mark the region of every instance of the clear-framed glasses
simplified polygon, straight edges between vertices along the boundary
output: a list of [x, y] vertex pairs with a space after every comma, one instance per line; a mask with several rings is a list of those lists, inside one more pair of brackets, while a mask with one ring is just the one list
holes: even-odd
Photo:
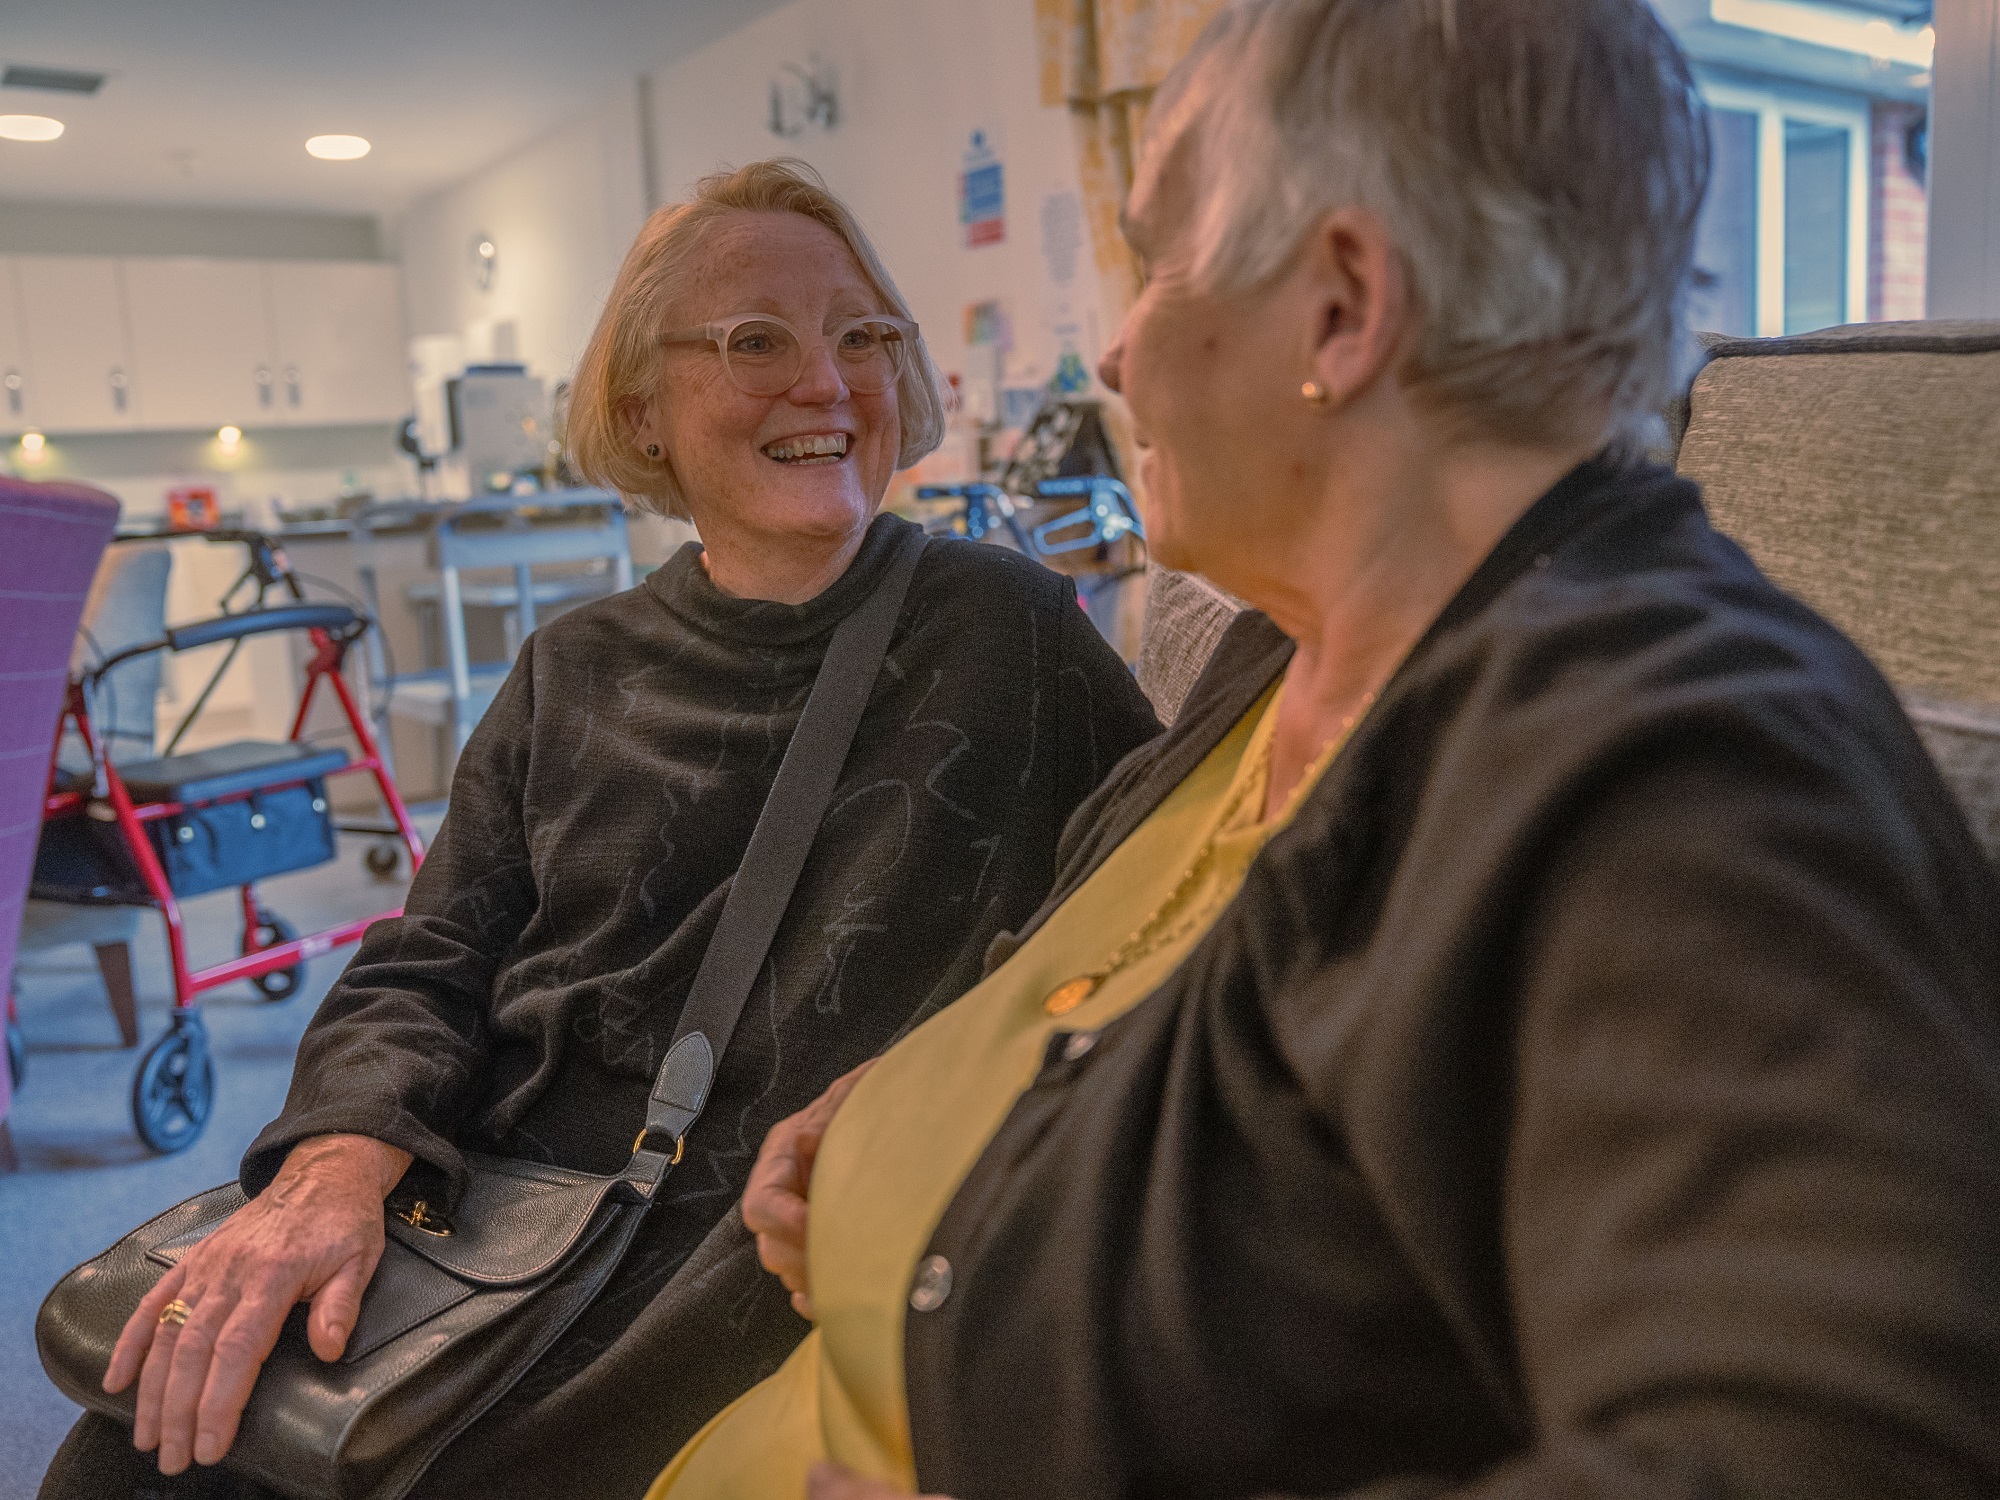
[[[727, 373], [737, 388], [754, 397], [774, 397], [790, 389], [803, 374], [807, 342], [787, 321], [771, 315], [750, 314], [664, 334], [663, 344], [712, 343], [720, 353]], [[860, 394], [881, 394], [896, 384], [919, 332], [913, 321], [884, 315], [867, 315], [838, 322], [824, 337], [841, 378], [850, 390]]]

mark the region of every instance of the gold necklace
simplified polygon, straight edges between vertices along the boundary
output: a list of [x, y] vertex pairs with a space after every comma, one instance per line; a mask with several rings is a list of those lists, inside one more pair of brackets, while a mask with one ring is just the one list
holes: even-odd
[[[1205, 923], [1219, 903], [1210, 901], [1186, 913], [1176, 924], [1162, 925], [1164, 917], [1197, 885], [1215, 859], [1221, 836], [1232, 829], [1246, 802], [1253, 794], [1262, 795], [1268, 787], [1268, 774], [1275, 747], [1275, 732], [1261, 746], [1262, 773], [1245, 775], [1185, 872], [1164, 900], [1156, 906], [1102, 967], [1059, 984], [1041, 1003], [1045, 1013], [1055, 1018], [1069, 1014], [1097, 992], [1117, 972]], [[1360, 713], [1345, 719], [1341, 733], [1329, 742], [1301, 776], [1296, 789], [1287, 800], [1286, 812], [1311, 789], [1317, 778], [1347, 742]], [[1363, 714], [1374, 698], [1371, 693], [1360, 706]], [[1275, 713], [1278, 707], [1274, 701], [1266, 712]]]

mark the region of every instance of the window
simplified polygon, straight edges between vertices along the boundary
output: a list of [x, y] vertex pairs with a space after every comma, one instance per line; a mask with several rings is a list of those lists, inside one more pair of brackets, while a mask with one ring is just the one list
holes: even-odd
[[1741, 335], [1778, 336], [1869, 318], [1870, 118], [1867, 100], [1760, 88], [1704, 77], [1701, 90], [1711, 110], [1712, 174], [1710, 193], [1697, 232], [1698, 285], [1690, 317], [1696, 328]]

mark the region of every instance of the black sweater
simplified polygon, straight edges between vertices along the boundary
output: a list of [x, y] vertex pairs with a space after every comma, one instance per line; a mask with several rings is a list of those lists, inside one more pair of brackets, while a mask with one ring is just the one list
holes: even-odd
[[[460, 759], [448, 816], [398, 918], [374, 926], [304, 1036], [286, 1108], [249, 1149], [242, 1168], [246, 1191], [260, 1191], [302, 1137], [331, 1132], [363, 1133], [412, 1151], [433, 1189], [456, 1187], [465, 1147], [611, 1172], [627, 1161], [651, 1081], [834, 626], [875, 586], [902, 520], [878, 518], [846, 576], [802, 607], [730, 599], [710, 585], [692, 543], [638, 588], [564, 616], [533, 635]], [[418, 1493], [635, 1495], [702, 1421], [779, 1362], [805, 1331], [730, 1214], [766, 1130], [976, 979], [989, 939], [1028, 917], [1051, 884], [1061, 826], [1113, 763], [1158, 730], [1145, 699], [1079, 608], [1071, 582], [997, 547], [933, 540], [923, 558], [831, 805], [684, 1159], [607, 1292], [512, 1395], [451, 1448]]]
[[[1207, 937], [1162, 988], [1071, 1060], [1062, 1039], [958, 1193], [929, 1247], [955, 1268], [944, 1306], [907, 1315], [907, 1378], [920, 1487], [968, 1500], [1291, 1495], [1460, 1500], [1992, 1500], [2000, 1473], [2000, 888], [1893, 696], [1862, 655], [1710, 528], [1691, 484], [1585, 466], [1531, 508], [1449, 606]], [[1053, 908], [1225, 732], [1289, 658], [1290, 645], [1261, 615], [1234, 624], [1171, 734], [1126, 762], [1073, 825]]]

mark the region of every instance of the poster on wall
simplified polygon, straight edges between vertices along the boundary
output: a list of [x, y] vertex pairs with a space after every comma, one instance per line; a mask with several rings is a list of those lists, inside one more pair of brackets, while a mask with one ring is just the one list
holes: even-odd
[[1065, 190], [1045, 195], [1040, 209], [1041, 248], [1046, 280], [1045, 312], [1048, 330], [1058, 352], [1055, 372], [1049, 383], [1052, 390], [1067, 395], [1083, 394], [1091, 382], [1082, 349], [1087, 333], [1078, 316], [1075, 297], [1080, 255], [1084, 246], [1084, 225], [1081, 201], [1076, 192]]
[[964, 244], [969, 249], [1002, 243], [1005, 238], [1005, 209], [1003, 165], [998, 154], [998, 143], [986, 129], [975, 129], [962, 159], [959, 199], [959, 216]]

